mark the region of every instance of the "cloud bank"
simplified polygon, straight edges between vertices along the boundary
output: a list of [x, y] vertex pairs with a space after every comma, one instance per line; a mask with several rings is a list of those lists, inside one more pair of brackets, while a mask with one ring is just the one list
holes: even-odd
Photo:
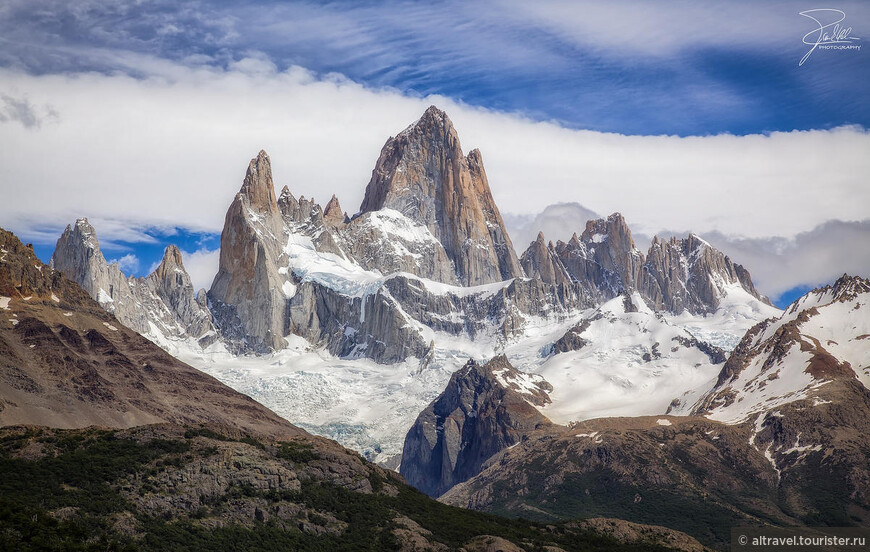
[[337, 76], [321, 79], [298, 67], [282, 73], [250, 61], [228, 71], [184, 66], [149, 58], [128, 60], [152, 74], [146, 79], [92, 73], [36, 76], [0, 70], [1, 87], [18, 91], [35, 104], [52, 104], [60, 115], [55, 123], [36, 129], [0, 122], [0, 140], [10, 146], [0, 150], [0, 180], [5, 190], [39, 189], [40, 194], [24, 194], [0, 207], [0, 217], [28, 232], [40, 224], [59, 224], [78, 214], [123, 221], [127, 227], [180, 225], [194, 230], [219, 231], [226, 207], [239, 187], [248, 160], [262, 148], [271, 153], [277, 186], [288, 185], [294, 193], [325, 199], [335, 192], [351, 212], [359, 202], [384, 140], [414, 121], [431, 102], [447, 110], [457, 127], [465, 149], [480, 147], [498, 205], [505, 212], [533, 213], [560, 201], [576, 201], [599, 213], [619, 211], [643, 229], [678, 228], [755, 237], [775, 235], [792, 236], [831, 219], [862, 220], [870, 217], [870, 157], [870, 133], [857, 127], [744, 136], [721, 135], [700, 137], [634, 136], [570, 130], [512, 115], [465, 106], [441, 97], [411, 98], [390, 90], [372, 90]]
[[742, 136], [633, 136], [567, 129], [554, 124], [470, 106], [440, 97], [412, 98], [392, 89], [371, 89], [336, 74], [321, 78], [297, 66], [281, 72], [260, 55], [242, 59], [226, 70], [202, 65], [180, 63], [120, 52], [112, 62], [147, 74], [143, 79], [119, 74], [83, 73], [36, 75], [0, 69], [0, 94], [26, 100], [30, 106], [51, 106], [56, 115], [49, 124], [27, 126], [16, 120], [0, 120], [0, 169], [0, 185], [6, 201], [0, 202], [0, 224], [19, 233], [26, 240], [52, 244], [64, 226], [79, 216], [89, 216], [105, 241], [155, 241], [146, 230], [179, 227], [195, 232], [220, 232], [227, 207], [240, 186], [248, 161], [262, 148], [270, 153], [277, 188], [286, 184], [295, 193], [324, 201], [335, 192], [350, 213], [358, 207], [383, 142], [415, 120], [431, 102], [446, 110], [455, 123], [465, 150], [480, 147], [495, 198], [503, 213], [535, 214], [554, 202], [577, 202], [598, 213], [622, 212], [637, 231], [653, 234], [669, 227], [750, 240], [778, 236], [789, 241], [831, 220], [862, 221], [870, 218], [870, 134], [860, 126]]

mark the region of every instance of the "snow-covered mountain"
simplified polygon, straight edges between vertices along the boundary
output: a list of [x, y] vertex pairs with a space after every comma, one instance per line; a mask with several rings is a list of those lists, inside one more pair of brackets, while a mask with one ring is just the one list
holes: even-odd
[[[539, 375], [554, 385], [546, 415], [560, 423], [594, 416], [660, 413], [675, 399], [716, 378], [726, 354], [752, 325], [778, 313], [754, 288], [747, 271], [694, 235], [684, 240], [655, 241], [646, 255], [636, 248], [625, 220], [617, 213], [603, 219], [572, 221], [578, 232], [567, 242], [548, 243], [542, 234], [518, 259], [489, 187], [479, 151], [463, 154], [456, 131], [446, 114], [432, 106], [414, 124], [387, 141], [377, 162], [358, 213], [348, 217], [334, 195], [323, 209], [313, 198], [295, 197], [287, 185], [276, 195], [268, 154], [261, 152], [249, 163], [241, 188], [228, 209], [221, 238], [220, 269], [209, 292], [195, 295], [181, 277], [175, 295], [165, 275], [183, 273], [182, 264], [155, 272], [155, 307], [129, 309], [127, 305], [151, 305], [146, 301], [118, 296], [137, 281], [102, 265], [88, 238], [94, 229], [71, 230], [58, 242], [57, 267], [81, 283], [97, 299], [124, 321], [174, 354], [257, 399], [293, 421], [384, 461], [400, 453], [405, 433], [416, 417], [470, 358], [484, 360], [503, 353], [523, 373]], [[183, 326], [200, 309], [208, 326]], [[180, 329], [169, 331], [159, 321], [168, 315]], [[216, 343], [189, 341], [220, 336]]]
[[838, 379], [856, 379], [870, 390], [870, 280], [844, 275], [833, 284], [810, 292], [794, 302], [778, 317], [763, 321], [748, 331], [718, 375], [716, 385], [695, 402], [683, 400], [684, 407], [673, 412], [688, 411], [728, 423], [740, 423], [759, 413], [771, 411], [782, 405], [819, 395], [821, 388]]
[[[632, 299], [612, 300], [554, 344], [555, 358], [587, 351], [564, 365], [565, 374], [582, 382], [569, 384], [559, 380], [559, 364], [538, 371], [552, 384], [551, 403], [536, 407], [555, 422], [566, 404], [576, 410], [610, 400], [618, 408], [599, 418], [578, 420], [565, 426], [538, 424], [511, 437], [514, 441], [478, 464], [480, 470], [454, 486], [439, 498], [448, 504], [514, 515], [527, 515], [546, 520], [610, 514], [648, 523], [670, 523], [711, 541], [727, 542], [731, 526], [763, 520], [771, 525], [867, 526], [870, 522], [870, 307], [870, 280], [845, 275], [832, 285], [811, 291], [784, 311], [751, 327], [724, 363], [705, 364], [699, 352], [721, 360], [720, 351], [686, 341], [685, 330], [671, 327], [676, 318], [658, 315], [658, 324], [639, 317], [644, 309], [632, 314]], [[646, 371], [638, 360], [654, 361], [654, 351], [628, 348], [627, 343], [639, 344], [648, 332], [659, 345], [670, 339], [685, 346], [670, 348], [674, 361]], [[654, 381], [661, 376], [664, 384], [682, 383], [692, 389], [677, 397], [665, 415], [637, 416], [644, 408], [661, 409]], [[413, 451], [436, 439], [421, 439], [419, 430], [409, 432], [404, 450]], [[624, 376], [627, 390], [638, 380], [651, 392], [649, 398], [618, 389]], [[559, 394], [559, 389], [589, 388], [572, 402]], [[476, 381], [453, 381], [433, 405], [452, 392]], [[475, 435], [475, 439], [489, 443], [502, 432], [491, 425], [492, 434]], [[464, 419], [474, 419], [482, 413], [473, 407], [463, 409]], [[666, 370], [678, 370], [679, 377], [665, 377]], [[745, 309], [733, 310], [738, 321]], [[596, 371], [596, 364], [603, 364], [608, 370]], [[711, 381], [697, 383], [712, 372]], [[717, 317], [726, 315], [721, 305]]]

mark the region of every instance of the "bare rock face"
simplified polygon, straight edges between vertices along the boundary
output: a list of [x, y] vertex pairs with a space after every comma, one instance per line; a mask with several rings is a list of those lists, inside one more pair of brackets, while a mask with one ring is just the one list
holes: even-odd
[[221, 238], [219, 269], [209, 293], [216, 321], [224, 334], [242, 347], [260, 351], [283, 348], [286, 344], [285, 333], [286, 297], [281, 288], [286, 279], [278, 273], [284, 238], [282, 215], [275, 194], [269, 156], [262, 150], [250, 163], [242, 186], [227, 212]]
[[444, 249], [447, 257], [453, 262], [457, 278], [464, 285], [476, 285], [501, 281], [521, 276], [523, 272], [492, 196], [483, 166], [481, 154], [477, 149], [464, 156], [455, 129], [445, 113], [432, 106], [423, 115], [419, 121], [386, 143], [377, 162], [360, 208], [361, 214], [390, 208], [427, 228]]
[[535, 240], [521, 257], [521, 263], [527, 276], [531, 278], [538, 278], [545, 283], [551, 285], [568, 285], [571, 281], [571, 277], [557, 256], [552, 242], [546, 244], [544, 234], [540, 232]]
[[655, 237], [646, 257], [637, 249], [627, 224], [621, 214], [615, 213], [606, 218], [588, 221], [582, 235], [574, 234], [568, 242], [558, 241], [555, 247], [545, 246], [542, 234], [523, 254], [522, 263], [528, 275], [539, 278], [546, 283], [573, 285], [597, 301], [605, 301], [622, 294], [638, 291], [653, 310], [678, 313], [687, 310], [694, 314], [704, 314], [716, 311], [727, 289], [738, 285], [754, 298], [769, 304], [769, 300], [756, 291], [748, 271], [695, 235], [682, 239], [673, 238], [667, 242]]
[[656, 236], [652, 243], [644, 267], [644, 277], [639, 287], [654, 309], [680, 312], [685, 309], [693, 313], [714, 312], [719, 305], [719, 300], [728, 285], [738, 284], [753, 297], [769, 303], [755, 288], [748, 271], [740, 265], [734, 264], [731, 259], [694, 234], [685, 239], [672, 238], [668, 241], [659, 240]]
[[542, 405], [549, 401], [546, 391], [553, 389], [542, 378], [523, 374], [511, 366], [506, 357], [499, 356], [482, 366], [471, 360], [453, 375], [445, 391], [421, 413], [405, 439], [400, 472], [409, 483], [431, 496], [439, 496], [454, 485], [478, 474], [487, 459], [502, 450], [517, 443], [526, 435], [540, 427], [550, 426], [551, 422], [530, 403]]
[[126, 277], [116, 263], [108, 264], [101, 251], [96, 231], [86, 219], [78, 219], [74, 225], [69, 225], [59, 239], [50, 265], [78, 284], [107, 311], [128, 327], [158, 342], [165, 338], [195, 338], [205, 347], [217, 338], [207, 306], [197, 303], [189, 276], [184, 269], [180, 252], [174, 245], [168, 246], [163, 260], [154, 273], [145, 278]]
[[581, 236], [574, 235], [569, 242], [558, 242], [555, 248], [556, 254], [571, 277], [585, 289], [597, 294], [603, 299], [608, 299], [627, 291], [633, 290], [642, 276], [643, 255], [635, 246], [629, 229], [621, 214], [615, 212], [606, 219], [588, 221]]
[[333, 225], [340, 225], [344, 223], [346, 218], [347, 218], [345, 214], [342, 210], [338, 198], [334, 194], [323, 211], [323, 217], [326, 222]]
[[145, 283], [161, 298], [163, 302], [175, 316], [176, 320], [188, 335], [200, 337], [200, 344], [206, 346], [217, 339], [217, 335], [207, 303], [202, 304], [206, 297], [205, 291], [201, 290], [198, 296], [194, 294], [194, 289], [190, 278], [183, 265], [181, 253], [175, 245], [171, 245], [166, 248], [163, 259], [154, 272], [145, 278]]

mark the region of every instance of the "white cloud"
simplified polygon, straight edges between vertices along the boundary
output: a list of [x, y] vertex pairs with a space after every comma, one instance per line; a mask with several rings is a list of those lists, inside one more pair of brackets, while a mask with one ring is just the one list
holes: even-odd
[[195, 292], [204, 288], [207, 290], [210, 288], [219, 267], [219, 249], [214, 250], [200, 249], [192, 252], [182, 251], [183, 264], [191, 279]]
[[0, 69], [0, 94], [12, 90], [37, 105], [52, 105], [60, 115], [55, 123], [28, 130], [18, 124], [0, 124], [0, 191], [7, 201], [0, 202], [0, 223], [27, 238], [44, 237], [48, 227], [60, 230], [79, 215], [110, 222], [97, 227], [105, 240], [143, 236], [140, 228], [181, 226], [194, 231], [219, 232], [228, 206], [241, 183], [248, 161], [262, 148], [270, 152], [276, 185], [324, 201], [336, 192], [349, 213], [357, 208], [383, 142], [415, 120], [431, 102], [448, 111], [467, 150], [480, 147], [496, 201], [504, 212], [535, 213], [555, 202], [579, 202], [602, 215], [620, 210], [634, 227], [651, 234], [668, 227], [756, 238], [775, 235], [789, 238], [832, 219], [860, 221], [870, 217], [870, 156], [870, 134], [857, 127], [746, 136], [629, 136], [563, 129], [557, 125], [458, 104], [445, 98], [411, 98], [389, 89], [371, 90], [334, 74], [321, 79], [298, 67], [280, 73], [256, 55], [226, 71], [200, 66], [191, 67], [140, 55], [119, 52], [111, 62], [151, 76], [144, 79], [94, 73], [34, 76]]
[[811, 230], [790, 238], [777, 237], [762, 239], [740, 239], [712, 232], [704, 238], [735, 260], [750, 269], [754, 282], [761, 291], [775, 299], [784, 292], [799, 286], [815, 286], [832, 282], [844, 273], [866, 277], [870, 276], [870, 219], [860, 222], [830, 221]]
[[[631, 55], [646, 58], [693, 52], [705, 48], [766, 50], [778, 53], [785, 47], [803, 48], [801, 37], [815, 27], [813, 22], [798, 14], [808, 6], [793, 3], [773, 2], [762, 3], [749, 0], [730, 0], [726, 2], [698, 2], [686, 0], [653, 3], [641, 0], [587, 3], [581, 7], [574, 0], [540, 0], [532, 3], [519, 0], [499, 0], [502, 8], [499, 12], [516, 19], [518, 25], [538, 26], [578, 46], [591, 48], [604, 56]], [[860, 2], [844, 0], [835, 6], [847, 13], [847, 23], [868, 21], [866, 5]]]
[[134, 273], [138, 270], [140, 262], [139, 258], [135, 254], [129, 253], [117, 259], [109, 259], [108, 264], [117, 263], [122, 272], [126, 274]]

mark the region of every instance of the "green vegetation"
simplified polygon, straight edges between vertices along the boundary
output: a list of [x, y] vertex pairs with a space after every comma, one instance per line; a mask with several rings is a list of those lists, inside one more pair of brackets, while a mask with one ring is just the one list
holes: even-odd
[[320, 459], [319, 455], [313, 451], [313, 445], [309, 443], [297, 442], [281, 442], [279, 446], [277, 457], [297, 464], [306, 463]]
[[[440, 542], [456, 549], [478, 535], [497, 535], [522, 544], [527, 550], [542, 550], [545, 544], [555, 544], [569, 550], [662, 550], [654, 545], [627, 546], [608, 538], [569, 529], [562, 525], [549, 526], [446, 506], [370, 467], [368, 478], [374, 493], [357, 492], [328, 482], [301, 476], [299, 490], [261, 490], [248, 485], [235, 485], [186, 512], [156, 516], [138, 510], [129, 493], [175, 493], [151, 475], [178, 469], [198, 458], [207, 458], [218, 452], [214, 441], [231, 441], [215, 432], [200, 428], [187, 431], [184, 439], [133, 440], [109, 431], [52, 431], [9, 434], [0, 439], [0, 550], [105, 550], [116, 551], [139, 550], [229, 550], [374, 551], [399, 549], [400, 544], [394, 532], [402, 527], [397, 517], [409, 518], [424, 528], [427, 540]], [[258, 442], [237, 441], [284, 460], [297, 469], [322, 459], [308, 442], [279, 442], [277, 450]], [[262, 514], [282, 508], [292, 510], [296, 518], [287, 519]], [[251, 511], [244, 504], [256, 505], [258, 514], [239, 519], [240, 512]], [[211, 442], [191, 444], [191, 437], [207, 437]], [[205, 522], [221, 518], [221, 524]]]

